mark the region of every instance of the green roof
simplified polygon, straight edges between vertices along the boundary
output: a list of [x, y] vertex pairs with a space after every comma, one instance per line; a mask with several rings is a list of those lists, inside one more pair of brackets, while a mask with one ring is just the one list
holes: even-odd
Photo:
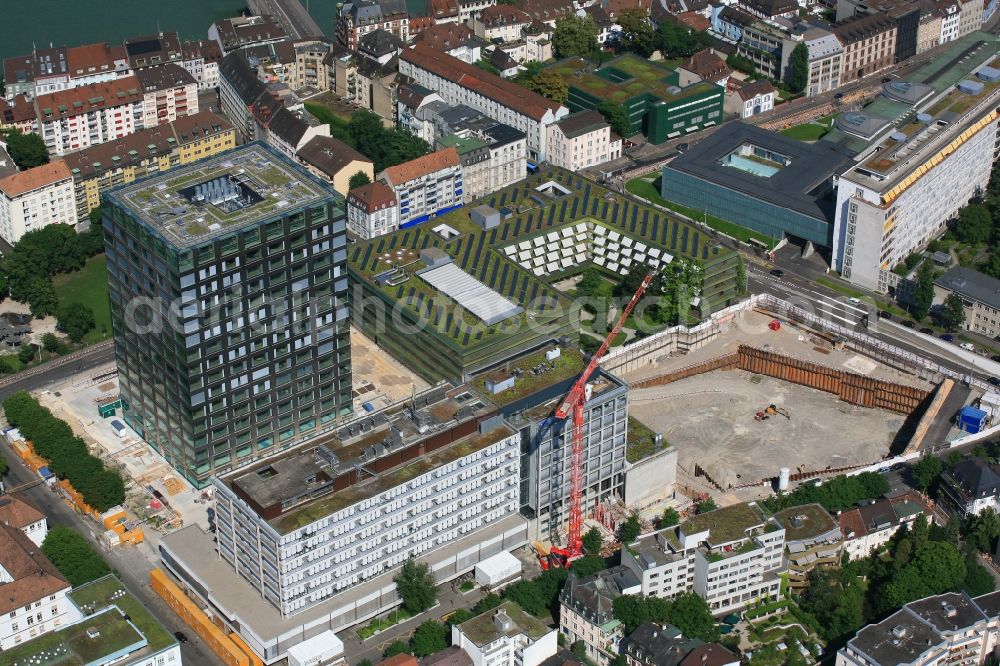
[[818, 504], [807, 504], [787, 508], [774, 514], [774, 518], [786, 529], [786, 540], [793, 541], [817, 537], [837, 528], [837, 524], [827, 511]]
[[[534, 642], [552, 631], [548, 626], [537, 618], [524, 611], [520, 606], [513, 602], [507, 601], [496, 608], [488, 611], [459, 625], [459, 628], [467, 638], [479, 646], [485, 645], [504, 635], [509, 636], [520, 634], [525, 634]], [[499, 611], [505, 612], [513, 623], [513, 628], [506, 633], [500, 632], [494, 619]]]
[[176, 642], [173, 636], [151, 615], [142, 602], [130, 593], [113, 574], [77, 587], [67, 595], [83, 611], [96, 611], [107, 606], [115, 606], [130, 617], [133, 624], [141, 631], [148, 641], [151, 650], [158, 651]]
[[745, 502], [702, 514], [696, 515], [681, 525], [681, 531], [686, 535], [692, 535], [706, 530], [710, 532], [708, 540], [713, 545], [735, 541], [745, 537], [747, 530], [765, 524], [765, 519], [761, 511], [757, 506]]
[[681, 99], [720, 88], [709, 82], [699, 82], [677, 90], [677, 72], [665, 66], [639, 57], [633, 54], [627, 54], [618, 57], [597, 68], [594, 64], [580, 57], [569, 58], [553, 64], [545, 69], [564, 78], [567, 84], [591, 96], [617, 104], [622, 104], [631, 99], [648, 94], [663, 100]]
[[489, 146], [488, 143], [475, 137], [462, 137], [452, 134], [437, 140], [437, 143], [444, 147], [454, 147], [460, 155]]

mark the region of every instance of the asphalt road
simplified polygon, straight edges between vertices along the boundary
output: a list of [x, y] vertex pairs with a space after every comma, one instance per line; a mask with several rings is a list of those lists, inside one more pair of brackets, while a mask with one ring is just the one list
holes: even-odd
[[108, 365], [115, 361], [114, 344], [103, 344], [88, 348], [67, 357], [62, 358], [23, 373], [9, 377], [0, 382], [0, 402], [13, 393], [20, 391], [35, 391], [65, 380], [76, 374]]
[[315, 37], [324, 35], [323, 31], [299, 0], [250, 0], [251, 7], [256, 6], [257, 13], [272, 15], [291, 33], [294, 38]]

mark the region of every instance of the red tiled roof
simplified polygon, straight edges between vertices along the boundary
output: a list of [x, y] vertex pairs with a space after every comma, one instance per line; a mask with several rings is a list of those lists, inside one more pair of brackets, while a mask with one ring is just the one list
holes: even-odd
[[398, 165], [389, 167], [382, 172], [391, 184], [396, 185], [408, 182], [429, 174], [451, 167], [458, 167], [460, 163], [460, 158], [457, 151], [454, 147], [448, 147]]
[[712, 49], [705, 49], [694, 54], [682, 62], [680, 67], [699, 76], [702, 80], [709, 81], [715, 81], [730, 74], [732, 70], [725, 63]]
[[694, 31], [704, 31], [709, 29], [711, 25], [710, 21], [701, 14], [697, 12], [690, 11], [681, 13], [676, 15], [677, 20]]
[[[124, 47], [112, 47], [107, 43], [96, 43], [67, 48], [67, 58], [70, 77], [81, 77], [90, 75], [100, 72], [110, 72], [115, 70], [115, 59], [127, 60]], [[88, 71], [93, 67], [93, 71]]]
[[[35, 109], [40, 122], [79, 115], [98, 109], [118, 106], [143, 100], [143, 93], [138, 80], [135, 75], [110, 81], [92, 84], [39, 96], [35, 100]], [[47, 114], [44, 109], [50, 110]]]
[[431, 12], [434, 17], [440, 19], [459, 15], [459, 9], [457, 0], [431, 0]]
[[17, 94], [11, 104], [6, 100], [0, 97], [0, 124], [16, 124], [30, 121], [35, 118], [35, 111], [31, 102], [29, 102], [24, 94]]
[[69, 590], [70, 586], [36, 545], [32, 542], [17, 528], [0, 524], [0, 564], [14, 580], [10, 582], [0, 584], [0, 613], [4, 614], [52, 595], [61, 590]]
[[15, 528], [22, 529], [28, 526], [43, 520], [45, 516], [33, 506], [13, 496], [5, 495], [0, 497], [0, 521]]
[[380, 181], [363, 185], [350, 190], [347, 198], [349, 203], [364, 209], [369, 213], [394, 205], [396, 201], [395, 194], [393, 190], [385, 184]]
[[430, 47], [440, 51], [447, 51], [464, 45], [475, 39], [475, 35], [469, 27], [463, 24], [451, 23], [444, 23], [431, 26], [421, 31], [419, 35], [414, 39], [414, 43], [423, 43]]
[[736, 92], [744, 101], [752, 99], [758, 95], [764, 95], [775, 92], [774, 86], [767, 79], [759, 79], [755, 81], [746, 83], [737, 87]]
[[473, 91], [517, 112], [540, 121], [548, 111], [558, 111], [560, 105], [520, 86], [446, 54], [421, 44], [417, 44], [413, 48], [403, 50], [399, 59]]
[[526, 24], [531, 22], [532, 18], [525, 12], [519, 8], [507, 5], [494, 5], [485, 8], [479, 13], [478, 20], [488, 28], [522, 23]]
[[71, 173], [63, 160], [58, 160], [17, 173], [0, 180], [0, 188], [7, 196], [12, 198], [47, 185], [71, 178]]

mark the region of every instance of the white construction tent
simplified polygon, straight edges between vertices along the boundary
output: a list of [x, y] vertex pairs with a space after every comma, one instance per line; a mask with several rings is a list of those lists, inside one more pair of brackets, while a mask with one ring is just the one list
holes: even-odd
[[475, 581], [482, 587], [494, 587], [501, 583], [508, 582], [518, 577], [522, 571], [521, 562], [509, 552], [503, 551], [478, 563], [475, 568]]

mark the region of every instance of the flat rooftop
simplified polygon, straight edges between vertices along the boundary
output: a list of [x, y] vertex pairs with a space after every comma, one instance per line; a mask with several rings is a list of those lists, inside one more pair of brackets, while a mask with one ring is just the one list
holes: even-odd
[[848, 648], [858, 651], [871, 658], [876, 664], [908, 664], [916, 662], [925, 651], [936, 649], [942, 642], [942, 636], [936, 631], [906, 610], [901, 609], [878, 624], [869, 625], [861, 629], [848, 643]]
[[[339, 614], [338, 609], [353, 608], [355, 604], [368, 601], [392, 583], [394, 572], [388, 572], [365, 581], [336, 594], [326, 601], [293, 616], [285, 617], [216, 554], [213, 534], [206, 532], [195, 524], [165, 535], [160, 544], [193, 576], [207, 592], [210, 601], [232, 621], [237, 622], [265, 642], [272, 641], [290, 632]], [[469, 534], [463, 538], [431, 551], [417, 558], [418, 562], [433, 564], [448, 560], [476, 545], [518, 529], [524, 529], [527, 520], [519, 515], [512, 515]]]
[[677, 85], [677, 76], [675, 71], [661, 64], [650, 61], [631, 54], [626, 54], [609, 61], [598, 68], [592, 63], [580, 57], [565, 59], [550, 66], [545, 69], [559, 76], [569, 85], [599, 99], [621, 104], [636, 97], [650, 96], [667, 101], [678, 100], [719, 89], [716, 85], [709, 82], [699, 82], [682, 88]]
[[972, 626], [978, 622], [985, 622], [988, 618], [969, 596], [963, 593], [947, 593], [929, 597], [909, 603], [905, 606], [913, 613], [929, 623], [940, 632], [945, 633]]
[[[525, 634], [534, 642], [553, 630], [537, 618], [527, 613], [517, 604], [509, 600], [496, 608], [481, 614], [458, 625], [459, 629], [472, 642], [481, 647], [502, 637], [508, 637], [520, 634]], [[505, 631], [499, 626], [498, 615], [502, 618], [505, 614], [514, 625]]]
[[[682, 173], [773, 204], [825, 222], [831, 222], [833, 204], [826, 195], [827, 182], [850, 166], [851, 158], [835, 146], [820, 142], [810, 144], [743, 122], [725, 123], [710, 136], [694, 145], [685, 153], [676, 157], [667, 165], [666, 170]], [[749, 170], [728, 166], [731, 156], [744, 146], [752, 146], [757, 151], [781, 155], [785, 163], [776, 169], [768, 169], [769, 175], [756, 174]]]
[[[80, 666], [96, 662], [100, 663], [118, 651], [127, 650], [130, 656], [119, 663], [124, 665], [131, 664], [176, 643], [174, 638], [114, 576], [110, 575], [75, 588], [68, 596], [73, 603], [89, 616], [76, 624], [45, 634], [0, 653], [0, 666], [26, 666], [34, 664], [68, 666]], [[51, 660], [42, 659], [39, 655], [45, 652], [61, 655]], [[92, 639], [87, 631], [100, 634]]]
[[336, 196], [333, 190], [269, 146], [255, 141], [202, 161], [167, 170], [161, 173], [111, 190], [108, 195], [133, 211], [138, 218], [158, 232], [170, 243], [181, 248], [198, 244], [241, 228], [255, 224], [264, 218], [332, 199]]
[[788, 508], [774, 514], [774, 518], [786, 529], [786, 542], [814, 539], [835, 530], [839, 532], [839, 525], [823, 507], [817, 504], [807, 504]]
[[[585, 362], [582, 353], [574, 348], [559, 348], [559, 356], [551, 361], [546, 358], [546, 353], [557, 347], [550, 345], [537, 352], [519, 358], [501, 367], [472, 377], [471, 383], [479, 392], [490, 397], [491, 401], [500, 406], [509, 404], [542, 388], [577, 376], [584, 370]], [[513, 378], [513, 386], [494, 394], [489, 390], [488, 385], [507, 381]], [[595, 382], [604, 376], [598, 372], [595, 376]]]
[[[263, 508], [280, 507], [283, 512], [267, 522], [279, 533], [287, 533], [419, 475], [494, 444], [513, 432], [504, 425], [482, 433], [475, 426], [475, 421], [496, 412], [495, 406], [463, 385], [458, 387], [437, 387], [417, 396], [414, 411], [410, 401], [383, 412], [376, 412], [342, 426], [331, 436], [234, 472], [219, 479], [240, 496]], [[453, 442], [417, 457], [414, 444], [459, 428], [463, 431]], [[351, 483], [356, 472], [363, 480]]]
[[761, 527], [768, 521], [761, 508], [755, 504], [740, 503], [694, 516], [682, 524], [680, 528], [685, 535], [691, 535], [705, 531], [709, 531], [708, 542], [714, 546], [745, 538], [747, 530], [757, 527]]

